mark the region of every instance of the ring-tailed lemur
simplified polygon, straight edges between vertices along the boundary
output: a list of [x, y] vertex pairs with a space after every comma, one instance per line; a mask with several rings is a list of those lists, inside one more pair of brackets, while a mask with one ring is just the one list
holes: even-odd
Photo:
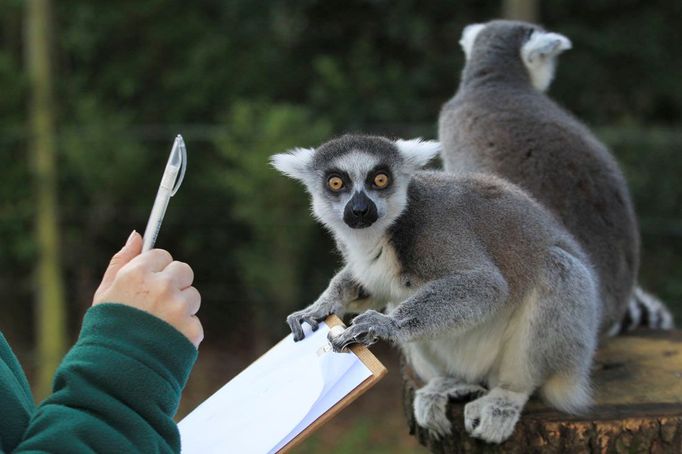
[[329, 313], [343, 314], [350, 301], [368, 295], [387, 307], [386, 315], [371, 309], [357, 316], [343, 334], [330, 340], [337, 351], [356, 341], [367, 345], [381, 339], [398, 344], [415, 371], [427, 384], [416, 392], [414, 409], [417, 422], [439, 436], [451, 431], [445, 408], [449, 397], [480, 396], [465, 406], [465, 427], [470, 434], [490, 442], [501, 442], [510, 435], [530, 394], [539, 389], [549, 402], [561, 410], [572, 412], [583, 409], [589, 402], [589, 372], [598, 331], [599, 309], [596, 278], [586, 255], [565, 228], [543, 207], [515, 185], [490, 175], [455, 176], [447, 173], [417, 170], [438, 153], [439, 146], [436, 142], [405, 141], [366, 136], [344, 136], [312, 149], [299, 149], [272, 157], [272, 164], [284, 174], [303, 182], [312, 197], [313, 214], [333, 235], [346, 263], [314, 304], [287, 317], [296, 341], [305, 336], [300, 324], [307, 321], [314, 329]]
[[476, 24], [465, 27], [460, 43], [465, 53], [466, 61], [459, 88], [454, 98], [444, 105], [439, 119], [439, 133], [445, 170], [452, 172], [467, 171], [492, 172], [520, 186], [555, 213], [585, 249], [598, 273], [600, 299], [603, 303], [602, 331], [614, 334], [619, 331], [628, 307], [629, 328], [636, 327], [643, 318], [649, 327], [672, 328], [671, 313], [660, 301], [635, 286], [639, 262], [639, 234], [635, 213], [626, 182], [618, 165], [605, 146], [579, 121], [544, 94], [553, 78], [557, 55], [572, 46], [570, 40], [559, 34], [547, 32], [538, 26], [526, 23], [506, 21], [493, 21], [486, 24]]

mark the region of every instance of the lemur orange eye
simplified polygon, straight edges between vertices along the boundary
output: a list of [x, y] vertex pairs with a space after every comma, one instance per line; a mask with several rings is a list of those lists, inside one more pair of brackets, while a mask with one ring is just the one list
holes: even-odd
[[376, 188], [382, 189], [387, 187], [389, 183], [389, 178], [387, 174], [383, 173], [377, 173], [374, 177], [373, 183]]
[[344, 183], [342, 179], [337, 176], [333, 176], [328, 179], [328, 187], [333, 191], [339, 191], [344, 188]]

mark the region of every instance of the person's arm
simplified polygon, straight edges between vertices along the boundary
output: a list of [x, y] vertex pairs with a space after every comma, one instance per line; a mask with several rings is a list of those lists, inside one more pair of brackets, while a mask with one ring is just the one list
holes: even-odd
[[176, 426], [172, 418], [176, 412], [181, 393], [197, 355], [197, 350], [183, 335], [162, 320], [140, 310], [120, 304], [103, 304], [91, 308], [85, 316], [79, 340], [65, 357], [55, 376], [53, 393], [38, 408], [31, 419], [22, 441], [15, 452], [39, 451], [73, 453], [78, 452], [179, 452], [180, 442]]
[[141, 237], [135, 233], [126, 246], [112, 261], [95, 296], [93, 306], [86, 314], [79, 339], [63, 360], [55, 377], [53, 394], [42, 403], [32, 417], [22, 440], [15, 452], [41, 451], [58, 453], [91, 452], [180, 452], [180, 442], [177, 427], [172, 419], [177, 409], [181, 393], [197, 355], [196, 348], [203, 338], [203, 332], [196, 316], [200, 303], [200, 295], [192, 286], [193, 276], [188, 265], [173, 261], [167, 252], [155, 249], [139, 256]]

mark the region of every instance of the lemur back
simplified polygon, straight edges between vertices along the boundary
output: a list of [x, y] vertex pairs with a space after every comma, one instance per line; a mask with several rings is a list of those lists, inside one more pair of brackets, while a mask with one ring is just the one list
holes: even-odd
[[[459, 89], [454, 98], [444, 105], [439, 118], [439, 135], [443, 148], [442, 155], [446, 172], [468, 171], [491, 172], [519, 185], [552, 210], [585, 249], [598, 273], [603, 312], [601, 325], [603, 332], [621, 321], [633, 292], [639, 264], [639, 233], [633, 205], [625, 180], [617, 163], [603, 144], [581, 123], [542, 92], [551, 79], [555, 56], [566, 47], [565, 38], [545, 32], [530, 24], [496, 21], [478, 27], [464, 44], [467, 59]], [[552, 35], [543, 42], [542, 34]]]

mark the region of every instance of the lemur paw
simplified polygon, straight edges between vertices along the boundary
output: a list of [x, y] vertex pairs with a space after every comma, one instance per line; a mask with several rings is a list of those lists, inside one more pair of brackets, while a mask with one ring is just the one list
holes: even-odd
[[325, 319], [331, 312], [327, 310], [319, 307], [311, 306], [307, 308], [290, 314], [287, 318], [287, 322], [293, 334], [293, 338], [295, 342], [302, 340], [305, 336], [302, 326], [303, 321], [304, 322], [308, 323], [315, 332], [319, 326], [319, 322]]
[[480, 398], [465, 405], [464, 412], [464, 416], [465, 428], [472, 437], [478, 438], [490, 443], [501, 443], [510, 437], [519, 418], [523, 404], [520, 404], [513, 399], [508, 399], [498, 396], [492, 396], [489, 394]]
[[359, 343], [365, 345], [370, 345], [374, 343], [379, 339], [392, 339], [397, 328], [396, 322], [388, 316], [380, 313], [374, 310], [369, 310], [355, 317], [355, 318], [350, 326], [337, 336], [333, 336], [329, 334], [328, 338], [334, 350], [338, 352], [342, 351], [352, 344]]
[[451, 432], [451, 424], [448, 419], [447, 410], [447, 404], [450, 398], [458, 401], [467, 400], [479, 396], [486, 392], [485, 388], [478, 385], [459, 383], [455, 385], [444, 383], [440, 383], [438, 377], [426, 386], [416, 391], [414, 403], [414, 413], [416, 421], [420, 426], [426, 428], [434, 437], [438, 438], [447, 435]]
[[447, 416], [447, 407], [448, 399], [447, 395], [424, 392], [424, 388], [417, 390], [413, 404], [415, 419], [418, 425], [428, 430], [435, 438], [439, 439], [451, 432], [451, 424]]

